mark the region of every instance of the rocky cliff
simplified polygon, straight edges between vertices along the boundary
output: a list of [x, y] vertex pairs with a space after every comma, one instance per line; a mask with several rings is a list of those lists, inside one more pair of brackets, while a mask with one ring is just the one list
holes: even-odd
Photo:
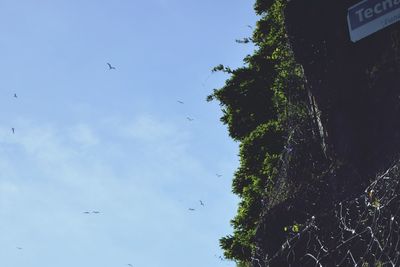
[[[399, 163], [395, 163], [400, 150], [400, 23], [396, 23], [355, 43], [350, 40], [347, 22], [347, 9], [359, 1], [297, 0], [292, 0], [286, 6], [284, 13], [287, 33], [295, 59], [303, 68], [312, 122], [293, 127], [294, 138], [288, 140], [287, 147], [292, 147], [283, 154], [279, 177], [275, 186], [275, 196], [286, 195], [277, 201], [271, 198], [265, 200], [263, 216], [256, 235], [257, 251], [253, 258], [253, 266], [387, 266], [399, 266], [399, 260], [398, 209], [400, 200], [398, 196]], [[305, 152], [311, 155], [304, 157]]]

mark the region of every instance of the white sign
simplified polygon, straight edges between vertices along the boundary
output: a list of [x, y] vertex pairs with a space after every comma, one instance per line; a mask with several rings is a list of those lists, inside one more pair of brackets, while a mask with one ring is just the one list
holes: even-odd
[[351, 40], [355, 42], [365, 37], [390, 25], [400, 20], [400, 0], [364, 0], [353, 6], [349, 8], [347, 16], [348, 24], [350, 35]]

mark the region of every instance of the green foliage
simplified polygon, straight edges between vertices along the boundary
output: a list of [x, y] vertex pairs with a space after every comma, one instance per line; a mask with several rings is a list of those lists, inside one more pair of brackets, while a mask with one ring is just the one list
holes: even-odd
[[259, 70], [253, 68], [249, 66], [240, 68], [232, 71], [221, 65], [213, 69], [220, 70], [231, 73], [231, 78], [227, 80], [225, 86], [218, 90], [214, 90], [214, 93], [208, 97], [208, 101], [215, 99], [219, 100], [223, 109], [224, 116], [220, 119], [223, 123], [228, 125], [230, 136], [236, 140], [242, 140], [245, 136], [249, 134], [260, 124], [265, 123], [276, 116], [274, 108], [271, 99], [273, 92], [266, 87], [272, 84], [272, 77], [265, 77], [264, 73], [268, 73], [267, 69], [263, 68]]
[[238, 262], [237, 267], [252, 267], [251, 264], [252, 263], [247, 263], [241, 262], [243, 263], [239, 263]]
[[[255, 249], [254, 239], [256, 231], [263, 209], [263, 201], [273, 191], [279, 163], [283, 149], [289, 135], [288, 132], [290, 127], [289, 114], [295, 114], [300, 119], [307, 115], [307, 108], [295, 100], [304, 97], [303, 76], [302, 69], [294, 62], [285, 31], [283, 12], [285, 0], [257, 0], [255, 6], [257, 14], [262, 15], [251, 38], [245, 38], [242, 43], [253, 42], [256, 47], [255, 52], [244, 59], [245, 66], [233, 70], [221, 64], [215, 67], [212, 71], [220, 71], [230, 74], [223, 87], [215, 90], [206, 100], [219, 100], [223, 113], [221, 120], [228, 128], [230, 136], [235, 140], [240, 142], [240, 165], [235, 174], [232, 185], [232, 191], [241, 198], [236, 216], [231, 222], [234, 230], [233, 235], [229, 235], [220, 239], [220, 244], [224, 251], [225, 257], [236, 261], [239, 266], [248, 266]], [[299, 231], [299, 225], [292, 225], [291, 232]]]
[[[219, 65], [213, 68], [212, 71], [213, 72], [221, 71], [227, 73], [232, 74], [232, 70], [228, 67], [223, 66], [225, 65], [220, 64]], [[209, 96], [210, 99], [213, 96]], [[208, 100], [209, 101], [212, 99]]]
[[236, 39], [235, 42], [243, 44], [246, 44], [251, 42], [251, 38], [244, 38], [242, 39]]
[[275, 168], [275, 163], [278, 159], [283, 146], [283, 132], [279, 125], [276, 121], [270, 121], [270, 122], [259, 125], [250, 135], [243, 139], [240, 145], [240, 166], [235, 174], [235, 178], [233, 181], [233, 192], [242, 197], [250, 197], [254, 192], [258, 195], [263, 195], [264, 190], [267, 186], [276, 171]]
[[372, 203], [372, 205], [371, 203], [372, 207], [377, 208], [375, 209], [379, 209], [381, 206], [379, 199], [376, 198]]
[[285, 226], [283, 230], [285, 231], [283, 232], [286, 232], [299, 233], [301, 229], [302, 226], [303, 228], [303, 225], [302, 224], [294, 223], [293, 225], [289, 226]]
[[257, 14], [260, 15], [268, 10], [272, 4], [273, 4], [274, 0], [257, 0], [254, 7]]

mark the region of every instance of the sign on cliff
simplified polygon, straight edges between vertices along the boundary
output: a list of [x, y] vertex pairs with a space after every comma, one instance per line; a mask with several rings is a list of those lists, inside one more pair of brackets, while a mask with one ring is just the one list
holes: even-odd
[[355, 42], [365, 37], [390, 25], [400, 20], [400, 0], [364, 0], [350, 7], [348, 10], [347, 18], [351, 41]]

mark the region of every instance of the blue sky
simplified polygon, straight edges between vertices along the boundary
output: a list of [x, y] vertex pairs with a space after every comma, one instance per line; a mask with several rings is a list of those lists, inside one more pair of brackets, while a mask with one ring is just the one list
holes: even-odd
[[[213, 89], [220, 87], [227, 77], [218, 73], [210, 75], [211, 68], [221, 63], [233, 67], [241, 66], [243, 57], [252, 51], [252, 46], [237, 44], [233, 40], [249, 36], [252, 32], [246, 25], [254, 25], [253, 1], [205, 0], [201, 1], [167, 0], [136, 1], [132, 0], [0, 0], [0, 47], [1, 55], [0, 74], [0, 267], [89, 267], [125, 266], [129, 263], [136, 267], [184, 267], [235, 266], [216, 258], [222, 254], [217, 240], [232, 231], [229, 222], [236, 212], [237, 199], [231, 192], [231, 177], [238, 164], [238, 147], [228, 136], [226, 128], [218, 121], [221, 114], [218, 103], [206, 103], [205, 98]], [[107, 61], [114, 65], [116, 70], [108, 70]], [[100, 214], [84, 214], [85, 211], [100, 211]]]

